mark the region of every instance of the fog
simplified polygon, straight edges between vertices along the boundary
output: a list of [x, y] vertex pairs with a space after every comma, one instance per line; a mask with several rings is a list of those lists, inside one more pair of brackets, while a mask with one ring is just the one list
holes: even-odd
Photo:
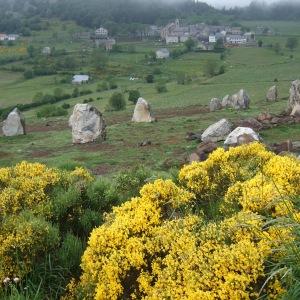
[[[218, 8], [221, 8], [225, 6], [227, 8], [236, 7], [236, 6], [240, 7], [249, 5], [252, 1], [253, 0], [205, 0], [202, 2], [205, 2], [209, 4]], [[276, 0], [265, 0], [263, 1], [257, 1], [259, 2], [263, 2], [267, 4], [279, 3], [278, 2], [280, 1]], [[287, 2], [291, 3], [292, 2], [296, 3], [300, 3], [300, 0], [284, 0], [279, 2]]]

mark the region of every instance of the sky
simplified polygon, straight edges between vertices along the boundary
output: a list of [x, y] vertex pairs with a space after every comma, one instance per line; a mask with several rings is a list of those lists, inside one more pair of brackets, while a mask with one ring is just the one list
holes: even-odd
[[[204, 0], [204, 2], [206, 2], [211, 5], [218, 7], [225, 7], [244, 6], [248, 5], [253, 1], [251, 0]], [[279, 2], [277, 1], [279, 0], [264, 0], [264, 2], [269, 3]], [[296, 2], [297, 2], [297, 0], [293, 0]], [[300, 3], [300, 0], [298, 0], [299, 1]]]

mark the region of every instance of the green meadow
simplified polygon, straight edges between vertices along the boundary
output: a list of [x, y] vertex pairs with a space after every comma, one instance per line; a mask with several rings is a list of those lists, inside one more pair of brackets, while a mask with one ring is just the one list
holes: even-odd
[[[299, 32], [300, 23], [292, 22], [271, 22], [267, 25], [275, 29], [277, 35], [257, 37], [263, 41], [263, 48], [236, 48], [227, 50], [223, 61], [219, 53], [191, 52], [164, 61], [150, 63], [144, 56], [165, 45], [155, 41], [120, 42], [123, 52], [109, 54], [106, 67], [102, 70], [95, 70], [91, 61], [93, 46], [90, 41], [79, 41], [72, 38], [74, 32], [86, 30], [68, 22], [54, 21], [47, 31], [39, 32], [21, 42], [38, 47], [49, 46], [66, 50], [65, 56], [72, 57], [81, 63], [66, 74], [62, 72], [52, 75], [35, 77], [31, 79], [24, 79], [23, 72], [11, 71], [12, 66], [20, 66], [27, 69], [29, 65], [27, 59], [5, 64], [0, 66], [0, 109], [22, 103], [31, 103], [35, 94], [39, 92], [52, 94], [55, 89], [60, 88], [65, 92], [71, 94], [74, 88], [70, 82], [72, 73], [91, 72], [93, 80], [82, 88], [91, 90], [91, 94], [57, 102], [54, 106], [60, 106], [64, 103], [70, 104], [67, 117], [37, 118], [36, 114], [40, 107], [24, 111], [28, 130], [27, 135], [10, 138], [0, 136], [0, 166], [8, 166], [23, 160], [44, 162], [51, 166], [70, 168], [75, 165], [82, 165], [101, 175], [140, 165], [144, 165], [159, 171], [164, 171], [182, 164], [187, 154], [193, 151], [198, 143], [185, 140], [187, 132], [198, 132], [224, 117], [233, 121], [257, 115], [262, 112], [278, 113], [286, 108], [289, 89], [291, 81], [300, 78], [300, 47], [292, 51], [285, 48], [286, 38]], [[102, 112], [107, 123], [107, 141], [98, 144], [82, 145], [72, 145], [71, 131], [68, 127], [68, 119], [72, 112], [73, 106], [90, 98], [94, 99], [91, 103]], [[115, 112], [106, 110], [110, 96], [116, 91], [121, 92], [128, 98], [128, 90], [139, 90], [143, 98], [150, 102], [153, 112], [159, 121], [151, 124], [135, 124], [130, 121], [135, 106], [127, 101], [126, 110]], [[206, 108], [211, 98], [216, 97], [222, 98], [227, 94], [233, 94], [241, 88], [245, 89], [251, 98], [251, 108], [246, 111], [223, 110], [211, 113]], [[279, 142], [289, 138], [300, 141], [300, 126], [284, 126], [260, 132], [266, 143]], [[210, 77], [205, 76], [205, 67], [208, 60], [214, 60], [218, 68], [223, 64], [226, 73]], [[279, 102], [267, 103], [265, 97], [268, 88], [273, 85], [275, 80], [279, 90]], [[118, 89], [97, 92], [97, 85], [106, 80], [113, 80], [117, 85]], [[184, 74], [191, 79], [189, 83], [183, 85], [177, 83], [177, 74]], [[158, 94], [156, 87], [157, 83], [166, 84], [167, 92]], [[271, 45], [279, 42], [282, 48], [281, 53], [276, 54]], [[146, 83], [145, 78], [146, 74], [154, 74], [154, 83]], [[141, 147], [137, 144], [150, 140], [152, 145]], [[247, 26], [254, 29], [256, 22], [243, 22]], [[133, 81], [128, 80], [131, 75], [139, 79]], [[171, 46], [171, 50], [182, 46]], [[11, 48], [18, 47], [18, 43]]]

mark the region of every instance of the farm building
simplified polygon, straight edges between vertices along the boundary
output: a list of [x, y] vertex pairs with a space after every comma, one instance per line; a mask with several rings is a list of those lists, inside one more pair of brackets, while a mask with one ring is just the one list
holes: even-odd
[[72, 80], [72, 84], [78, 84], [78, 85], [86, 83], [89, 81], [89, 75], [74, 75]]
[[168, 49], [164, 48], [160, 48], [162, 49], [158, 49], [156, 52], [156, 58], [159, 59], [165, 59], [170, 57], [170, 53]]
[[42, 54], [45, 55], [51, 55], [51, 48], [49, 47], [44, 47], [42, 50]]
[[101, 27], [95, 30], [95, 36], [98, 37], [103, 38], [107, 38], [108, 34], [108, 30], [102, 27]]

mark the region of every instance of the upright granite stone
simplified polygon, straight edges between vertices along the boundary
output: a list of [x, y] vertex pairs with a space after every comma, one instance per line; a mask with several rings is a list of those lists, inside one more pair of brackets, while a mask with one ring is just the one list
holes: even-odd
[[226, 95], [222, 100], [221, 104], [223, 108], [227, 108], [232, 106], [232, 100], [230, 95]]
[[224, 143], [225, 146], [237, 146], [243, 144], [252, 142], [260, 140], [259, 135], [252, 129], [248, 127], [237, 127], [228, 135]]
[[140, 97], [137, 102], [135, 107], [134, 112], [132, 119], [133, 122], [154, 122], [155, 120], [156, 119], [152, 117], [151, 112], [151, 108], [147, 101], [141, 97]]
[[225, 140], [226, 136], [230, 133], [233, 127], [233, 124], [231, 123], [226, 119], [222, 119], [216, 123], [213, 124], [206, 129], [201, 136], [202, 141], [205, 142], [217, 142], [223, 140]]
[[72, 129], [72, 138], [74, 144], [82, 144], [105, 140], [106, 138], [106, 125], [103, 117], [101, 113], [94, 107], [88, 104], [77, 104], [74, 108], [73, 113], [69, 120], [69, 124]]
[[288, 110], [292, 111], [294, 107], [296, 104], [300, 104], [300, 80], [296, 80], [292, 82], [291, 85], [289, 92], [289, 97]]
[[217, 98], [212, 98], [210, 102], [209, 108], [210, 106], [210, 112], [212, 112], [222, 109], [222, 107], [221, 100]]
[[266, 95], [266, 100], [271, 102], [273, 101], [277, 101], [278, 99], [278, 90], [276, 85], [275, 85], [271, 87], [268, 91]]
[[14, 110], [10, 112], [6, 119], [3, 123], [2, 131], [5, 136], [13, 136], [22, 135], [26, 134], [25, 125], [25, 120], [23, 115], [22, 114], [18, 109], [19, 108], [15, 108]]
[[239, 110], [240, 109], [248, 109], [250, 105], [250, 99], [248, 95], [244, 89], [241, 89], [239, 92], [231, 96], [231, 104], [232, 108]]

